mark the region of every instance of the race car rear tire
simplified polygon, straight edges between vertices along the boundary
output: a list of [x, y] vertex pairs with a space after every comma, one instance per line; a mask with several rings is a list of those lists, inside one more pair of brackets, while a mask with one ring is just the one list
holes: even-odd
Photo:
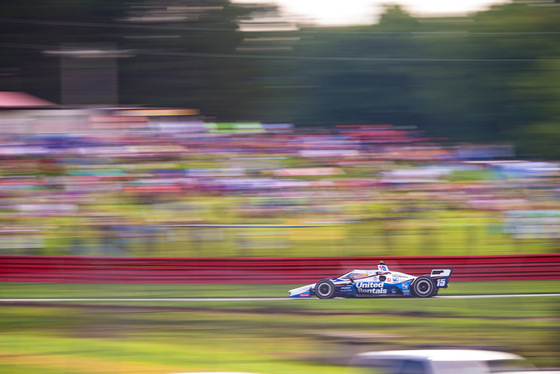
[[333, 282], [329, 279], [324, 279], [317, 282], [317, 283], [315, 287], [315, 293], [319, 299], [329, 299], [334, 297], [335, 291], [335, 286]]
[[412, 291], [415, 297], [425, 298], [433, 296], [436, 291], [436, 286], [434, 281], [428, 276], [419, 276], [412, 284]]

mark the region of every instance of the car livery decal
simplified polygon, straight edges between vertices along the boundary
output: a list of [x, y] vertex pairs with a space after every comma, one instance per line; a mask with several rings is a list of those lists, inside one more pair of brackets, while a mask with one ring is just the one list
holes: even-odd
[[436, 283], [436, 287], [441, 288], [446, 288], [447, 286], [447, 277], [442, 277], [444, 278], [432, 278]]
[[359, 293], [376, 294], [387, 294], [387, 289], [383, 287], [385, 286], [383, 282], [357, 282], [356, 284], [356, 288]]
[[356, 283], [356, 287], [361, 288], [381, 288], [385, 285], [384, 284], [383, 282], [376, 282], [370, 281], [372, 282], [358, 282]]
[[370, 289], [357, 288], [357, 289], [359, 293], [376, 294], [387, 294], [387, 289], [384, 288]]

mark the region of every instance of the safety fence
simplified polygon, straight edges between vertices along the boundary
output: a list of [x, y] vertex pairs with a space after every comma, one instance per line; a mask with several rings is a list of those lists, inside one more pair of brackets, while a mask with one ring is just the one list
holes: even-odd
[[452, 281], [542, 280], [560, 280], [560, 254], [543, 254], [545, 255], [481, 256], [463, 257], [457, 256], [435, 257], [336, 257], [310, 258], [154, 258], [35, 256], [0, 256], [0, 282], [84, 283], [184, 283], [188, 284], [205, 283], [296, 283], [314, 282], [322, 278], [341, 275], [353, 269], [375, 269], [380, 260], [384, 261], [391, 270], [414, 275], [428, 274], [433, 268], [453, 268]]

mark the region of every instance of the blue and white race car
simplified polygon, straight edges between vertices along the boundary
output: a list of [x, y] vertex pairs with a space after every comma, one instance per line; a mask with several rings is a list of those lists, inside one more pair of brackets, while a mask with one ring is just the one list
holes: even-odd
[[437, 295], [440, 288], [447, 288], [452, 269], [433, 269], [429, 275], [415, 276], [399, 272], [391, 271], [384, 262], [380, 261], [377, 270], [353, 270], [339, 277], [327, 278], [321, 280], [316, 283], [296, 288], [289, 291], [290, 297], [299, 298], [315, 296], [321, 299], [327, 299], [336, 297], [355, 298], [404, 296], [425, 298]]

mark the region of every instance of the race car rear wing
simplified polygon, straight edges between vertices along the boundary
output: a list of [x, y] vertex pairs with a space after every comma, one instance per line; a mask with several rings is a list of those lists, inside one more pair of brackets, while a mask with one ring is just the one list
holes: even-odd
[[437, 289], [438, 288], [447, 288], [448, 286], [449, 279], [453, 270], [454, 269], [433, 269], [431, 272], [430, 277], [435, 281]]
[[452, 272], [452, 269], [433, 269], [430, 275], [432, 277], [441, 277], [450, 276]]

